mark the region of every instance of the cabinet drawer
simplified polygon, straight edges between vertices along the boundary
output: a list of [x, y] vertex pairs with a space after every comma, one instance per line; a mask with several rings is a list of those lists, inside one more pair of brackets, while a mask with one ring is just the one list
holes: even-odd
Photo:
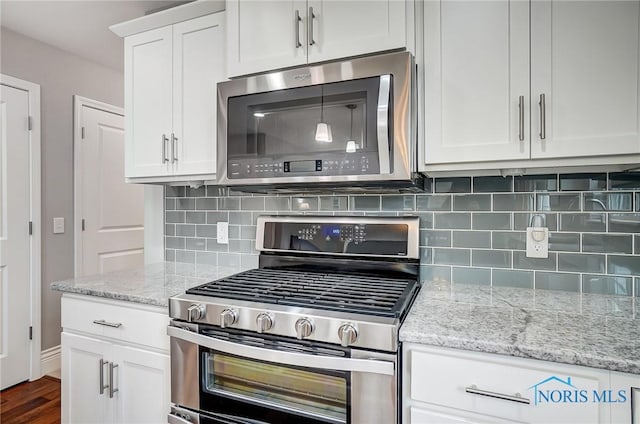
[[137, 306], [119, 302], [107, 301], [95, 299], [87, 299], [63, 296], [62, 301], [62, 325], [65, 331], [76, 331], [115, 339], [165, 350], [169, 349], [169, 339], [165, 332], [169, 321], [168, 314], [144, 305]]
[[[486, 415], [489, 422], [491, 417], [533, 423], [561, 422], [566, 423], [598, 423], [605, 410], [601, 404], [593, 401], [594, 390], [600, 393], [609, 389], [606, 373], [581, 367], [494, 355], [440, 349], [431, 351], [410, 350], [410, 398], [421, 402]], [[518, 398], [530, 400], [530, 404], [518, 402]], [[585, 393], [587, 400], [583, 399], [581, 393]]]

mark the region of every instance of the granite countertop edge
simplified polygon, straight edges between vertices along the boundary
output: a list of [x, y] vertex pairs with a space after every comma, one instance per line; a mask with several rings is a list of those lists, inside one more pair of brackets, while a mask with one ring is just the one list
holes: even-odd
[[640, 375], [640, 360], [633, 361], [617, 358], [599, 356], [572, 350], [550, 350], [533, 346], [523, 346], [495, 343], [487, 340], [473, 339], [467, 339], [429, 334], [415, 334], [403, 332], [399, 341], [436, 347], [442, 347], [475, 352], [494, 354], [559, 363], [582, 366]]
[[[631, 297], [574, 293], [545, 290], [515, 289], [499, 290], [442, 283], [423, 283], [423, 287], [399, 331], [399, 342], [532, 359], [640, 375], [640, 315], [638, 311], [640, 299]], [[567, 317], [577, 323], [569, 329], [561, 328]], [[566, 311], [568, 299], [574, 303], [574, 310]], [[599, 303], [612, 309], [596, 308]], [[623, 327], [615, 328], [620, 322]], [[602, 326], [593, 325], [601, 322]]]

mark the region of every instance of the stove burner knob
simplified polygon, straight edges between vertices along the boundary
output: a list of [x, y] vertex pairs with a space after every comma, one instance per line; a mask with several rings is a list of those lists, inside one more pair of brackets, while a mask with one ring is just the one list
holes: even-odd
[[187, 319], [190, 323], [191, 322], [204, 318], [206, 311], [204, 305], [200, 304], [191, 304], [187, 309]]
[[347, 347], [355, 343], [357, 339], [358, 335], [357, 330], [354, 325], [350, 324], [344, 324], [339, 327], [338, 331], [338, 335], [340, 339], [342, 347]]
[[296, 332], [296, 336], [299, 340], [310, 336], [313, 332], [314, 328], [313, 324], [311, 320], [307, 318], [301, 318], [296, 321], [295, 326]]
[[221, 312], [220, 317], [220, 326], [221, 328], [225, 328], [230, 326], [236, 323], [238, 316], [237, 318], [237, 313], [235, 310], [231, 309], [225, 309]]
[[267, 313], [261, 313], [257, 315], [256, 319], [257, 329], [258, 333], [261, 333], [269, 331], [272, 327], [274, 323], [273, 320], [272, 316]]

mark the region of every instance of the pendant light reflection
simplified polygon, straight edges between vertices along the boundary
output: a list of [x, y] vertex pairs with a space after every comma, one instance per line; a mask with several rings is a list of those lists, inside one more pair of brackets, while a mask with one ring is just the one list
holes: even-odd
[[349, 104], [345, 106], [350, 110], [350, 136], [346, 146], [346, 153], [353, 153], [357, 151], [356, 142], [353, 136], [353, 115], [354, 111], [357, 107], [357, 105], [355, 104]]
[[324, 121], [323, 109], [324, 103], [323, 86], [321, 86], [321, 114], [320, 121], [316, 127], [316, 131], [315, 140], [319, 142], [332, 142], [333, 140], [332, 135], [331, 126]]

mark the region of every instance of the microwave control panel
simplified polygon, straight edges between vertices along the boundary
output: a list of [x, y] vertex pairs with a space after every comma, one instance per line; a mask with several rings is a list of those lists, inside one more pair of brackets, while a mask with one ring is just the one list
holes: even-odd
[[380, 173], [377, 152], [361, 152], [342, 156], [338, 158], [293, 160], [272, 160], [265, 158], [247, 158], [239, 160], [230, 160], [228, 164], [228, 177], [232, 179], [257, 178], [270, 178], [304, 176], [363, 175]]

